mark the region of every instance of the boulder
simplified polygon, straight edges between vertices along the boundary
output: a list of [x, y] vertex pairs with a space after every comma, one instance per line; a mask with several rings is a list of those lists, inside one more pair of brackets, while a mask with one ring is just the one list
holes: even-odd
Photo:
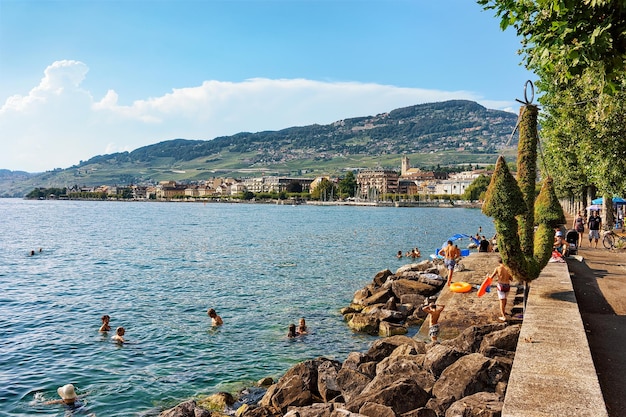
[[340, 309], [340, 312], [343, 316], [344, 315], [352, 313], [357, 313], [361, 310], [360, 309], [358, 310], [352, 306], [347, 306], [349, 307], [344, 307]]
[[423, 295], [428, 296], [432, 295], [438, 292], [438, 288], [434, 286], [426, 284], [416, 281], [405, 279], [399, 279], [392, 282], [392, 288], [393, 294], [402, 301], [402, 295], [409, 294], [419, 294]]
[[435, 378], [439, 377], [444, 370], [464, 355], [464, 353], [458, 350], [453, 347], [440, 344], [429, 345], [429, 346], [424, 357], [423, 364], [424, 369], [428, 370]]
[[211, 410], [223, 410], [227, 407], [231, 406], [235, 403], [235, 399], [231, 393], [225, 392], [219, 392], [210, 395], [206, 397], [199, 401], [199, 405], [204, 408]]
[[495, 387], [495, 383], [492, 383], [489, 371], [491, 360], [478, 353], [474, 353], [462, 357], [453, 364], [446, 368], [432, 388], [432, 394], [440, 400], [451, 403], [469, 395], [482, 391], [491, 390]]
[[361, 332], [373, 335], [378, 335], [379, 330], [379, 326], [380, 320], [374, 316], [369, 314], [357, 313], [359, 314], [354, 314], [348, 322], [348, 326], [354, 331]]
[[421, 344], [419, 345], [415, 345], [401, 345], [396, 348], [392, 352], [389, 357], [409, 355], [420, 355], [420, 366], [423, 361], [423, 357], [425, 353], [425, 343], [423, 349]]
[[337, 376], [336, 381], [342, 396], [345, 401], [347, 402], [361, 393], [365, 386], [371, 382], [371, 378], [360, 372], [349, 368], [342, 367]]
[[261, 406], [257, 407], [252, 407], [246, 404], [242, 405], [235, 413], [235, 417], [275, 417], [278, 415], [266, 407]]
[[277, 383], [271, 386], [259, 402], [259, 405], [284, 414], [290, 406], [304, 406], [312, 404], [315, 398], [319, 398], [319, 394], [317, 386], [317, 381], [318, 375], [317, 370], [321, 360], [317, 359], [315, 360], [308, 360], [297, 364], [288, 370], [284, 376], [279, 379]]
[[363, 288], [361, 289], [356, 291], [354, 294], [352, 302], [354, 304], [362, 304], [363, 300], [364, 300], [372, 295], [369, 289], [367, 288]]
[[420, 273], [418, 280], [419, 282], [433, 286], [437, 288], [439, 288], [443, 287], [446, 281], [445, 279], [436, 273]]
[[437, 417], [437, 413], [433, 410], [425, 407], [421, 407], [421, 408], [416, 409], [402, 414], [401, 417]]
[[365, 402], [361, 407], [358, 412], [363, 415], [370, 417], [396, 417], [396, 415], [392, 408], [387, 406], [375, 403]]
[[170, 409], [164, 411], [159, 414], [159, 417], [211, 417], [211, 412], [205, 409], [199, 408], [194, 400], [188, 400]]
[[392, 295], [389, 290], [385, 289], [380, 290], [375, 292], [370, 296], [362, 300], [360, 303], [365, 306], [376, 304], [383, 304], [387, 302], [387, 301]]
[[396, 276], [402, 279], [407, 279], [416, 281], [419, 280], [421, 273], [420, 271], [408, 270], [410, 271], [405, 271], [401, 274], [397, 275]]
[[479, 352], [481, 353], [490, 347], [513, 352], [516, 350], [520, 331], [521, 329], [521, 325], [512, 325], [504, 328], [504, 329], [492, 332], [484, 336], [481, 342]]
[[361, 394], [355, 397], [346, 403], [346, 409], [352, 412], [358, 411], [365, 403], [369, 402], [384, 405], [390, 407], [397, 415], [424, 406], [427, 402], [429, 398], [429, 394], [410, 379], [396, 377], [394, 381], [390, 383], [386, 378], [378, 380], [374, 380], [365, 388]]
[[422, 351], [424, 348], [424, 342], [405, 336], [400, 335], [396, 336], [393, 336], [375, 341], [369, 349], [366, 354], [367, 357], [376, 362], [380, 362], [384, 358], [389, 356], [398, 346], [405, 345], [413, 346], [418, 352]]
[[429, 260], [425, 260], [418, 263], [413, 263], [405, 265], [397, 269], [395, 274], [399, 276], [408, 271], [425, 271], [433, 267], [433, 263]]
[[340, 362], [332, 360], [324, 360], [318, 367], [317, 389], [323, 402], [328, 402], [336, 398], [342, 394], [337, 383], [337, 375], [342, 366]]
[[352, 369], [353, 370], [357, 370], [358, 366], [363, 363], [371, 360], [362, 353], [358, 352], [352, 352], [348, 354], [346, 360], [342, 363], [342, 368]]
[[379, 325], [379, 336], [384, 337], [388, 337], [396, 335], [402, 335], [408, 333], [408, 327], [398, 324], [391, 323], [386, 321], [381, 321]]
[[387, 280], [387, 278], [394, 274], [388, 269], [381, 271], [376, 274], [373, 279], [373, 283], [378, 286], [382, 286]]
[[291, 409], [283, 416], [285, 417], [330, 417], [332, 412], [335, 408], [335, 404], [331, 403], [316, 403], [309, 406], [299, 407]]
[[453, 403], [446, 412], [445, 417], [500, 417], [502, 412], [503, 402], [499, 395], [495, 393], [484, 392], [480, 392], [475, 394], [465, 397]]
[[426, 391], [430, 391], [435, 382], [434, 376], [429, 372], [421, 367], [423, 355], [408, 355], [406, 356], [391, 356], [384, 359], [376, 366], [376, 375], [370, 386], [377, 380], [384, 380], [385, 378], [392, 383], [399, 376], [413, 380], [419, 386]]
[[477, 326], [471, 326], [464, 330], [460, 335], [453, 339], [442, 342], [442, 344], [456, 348], [458, 350], [469, 353], [474, 353], [478, 351], [482, 342], [483, 337], [487, 334], [495, 331], [504, 329], [506, 327], [506, 323], [496, 323], [494, 324], [489, 324]]
[[[402, 304], [411, 304], [416, 307], [421, 306], [424, 304], [425, 296], [421, 294], [404, 294], [399, 297], [401, 305]], [[421, 311], [419, 308], [415, 308], [414, 313]], [[425, 315], [427, 314], [423, 313], [425, 317]]]
[[261, 387], [268, 387], [274, 383], [274, 382], [273, 378], [269, 377], [265, 377], [257, 381], [257, 385]]
[[371, 361], [362, 364], [358, 366], [357, 370], [370, 378], [374, 378], [376, 374], [376, 370], [377, 362]]
[[351, 412], [343, 408], [337, 408], [332, 412], [330, 417], [367, 417], [360, 414]]

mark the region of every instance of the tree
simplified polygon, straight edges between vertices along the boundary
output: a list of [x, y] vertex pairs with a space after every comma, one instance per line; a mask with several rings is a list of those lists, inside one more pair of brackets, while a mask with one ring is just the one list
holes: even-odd
[[488, 188], [490, 182], [490, 178], [482, 174], [474, 180], [466, 189], [462, 197], [464, 200], [475, 201], [483, 198], [483, 194], [485, 193]]
[[605, 91], [614, 90], [626, 72], [626, 3], [622, 0], [484, 0], [477, 0], [485, 9], [494, 10], [501, 20], [500, 25], [503, 30], [511, 26], [515, 28], [522, 41], [521, 53], [525, 59], [526, 67], [534, 71], [539, 70], [550, 75], [551, 80], [564, 84], [574, 77], [581, 75], [587, 68], [597, 66], [602, 68], [601, 75], [605, 85]]
[[510, 270], [515, 279], [525, 284], [525, 299], [527, 296], [530, 282], [537, 278], [549, 259], [552, 251], [553, 233], [554, 228], [565, 223], [565, 217], [561, 206], [555, 194], [552, 179], [548, 178], [544, 181], [539, 195], [535, 198], [535, 189], [537, 169], [537, 157], [538, 135], [537, 129], [538, 107], [527, 103], [520, 111], [518, 152], [517, 159], [517, 182], [510, 172], [503, 156], [499, 157], [481, 210], [487, 215], [493, 217], [497, 234], [498, 246], [503, 262]]
[[336, 186], [332, 182], [325, 178], [320, 181], [320, 182], [311, 192], [311, 197], [313, 200], [332, 201], [337, 193]]
[[357, 184], [356, 177], [352, 171], [348, 171], [343, 179], [339, 181], [338, 186], [339, 193], [341, 197], [354, 197], [356, 192]]

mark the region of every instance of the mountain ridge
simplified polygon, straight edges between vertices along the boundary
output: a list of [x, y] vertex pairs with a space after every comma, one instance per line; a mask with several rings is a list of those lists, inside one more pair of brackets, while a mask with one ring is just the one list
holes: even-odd
[[[332, 174], [347, 169], [399, 166], [400, 155], [409, 155], [418, 166], [421, 159], [428, 161], [440, 159], [441, 163], [458, 163], [464, 159], [479, 162], [505, 148], [517, 121], [517, 115], [503, 111], [488, 109], [475, 102], [466, 100], [451, 100], [442, 102], [420, 104], [396, 109], [375, 115], [343, 119], [325, 125], [317, 124], [286, 128], [278, 131], [242, 132], [229, 136], [221, 136], [210, 140], [172, 139], [141, 147], [131, 151], [95, 156], [72, 167], [35, 174], [21, 172], [13, 178], [6, 170], [0, 170], [0, 196], [21, 196], [36, 187], [60, 187], [74, 185], [114, 185], [152, 183], [165, 179], [188, 181], [205, 179], [209, 176], [250, 176], [274, 174], [291, 175], [313, 175]], [[431, 158], [422, 158], [423, 155], [435, 155]]]

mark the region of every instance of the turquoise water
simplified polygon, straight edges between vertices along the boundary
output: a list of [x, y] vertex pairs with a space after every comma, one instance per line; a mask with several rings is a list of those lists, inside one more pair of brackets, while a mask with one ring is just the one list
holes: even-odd
[[[493, 234], [493, 222], [475, 209], [332, 207], [235, 204], [29, 201], [0, 198], [0, 416], [63, 416], [67, 412], [62, 406], [42, 404], [57, 397], [56, 387], [72, 382], [83, 397], [83, 407], [72, 415], [121, 416], [151, 416], [189, 397], [221, 391], [235, 391], [265, 376], [278, 377], [296, 362], [320, 356], [344, 360], [349, 352], [366, 350], [374, 338], [350, 332], [338, 311], [349, 303], [354, 292], [370, 281], [375, 273], [386, 268], [393, 270], [409, 261], [395, 259], [395, 252], [419, 246], [424, 257], [453, 233], [475, 233], [480, 225], [487, 236]], [[98, 331], [101, 314], [110, 314], [112, 327], [125, 326], [128, 343], [120, 347]], [[293, 340], [285, 339], [288, 324], [305, 316], [312, 334]], [[206, 309], [213, 306], [225, 321], [224, 326], [212, 330]], [[40, 247], [44, 250], [31, 257], [27, 253]]]

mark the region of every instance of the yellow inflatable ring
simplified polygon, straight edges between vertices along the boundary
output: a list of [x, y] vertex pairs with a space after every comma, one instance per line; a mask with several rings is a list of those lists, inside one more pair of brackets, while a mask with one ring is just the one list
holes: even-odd
[[449, 287], [452, 292], [461, 293], [465, 293], [471, 291], [472, 287], [470, 283], [464, 282], [454, 282]]

